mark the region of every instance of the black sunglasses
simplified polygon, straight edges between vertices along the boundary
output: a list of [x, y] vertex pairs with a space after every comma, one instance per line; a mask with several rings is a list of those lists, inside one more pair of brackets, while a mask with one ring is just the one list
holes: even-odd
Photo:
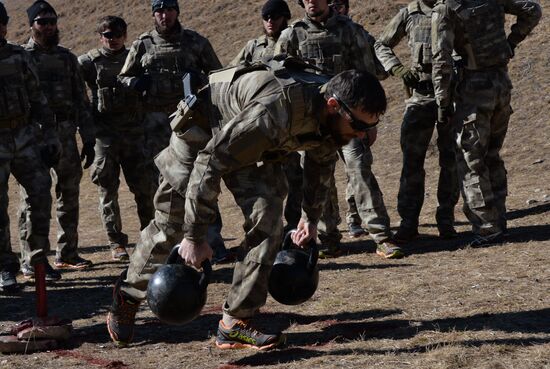
[[122, 37], [124, 34], [123, 32], [118, 31], [109, 31], [105, 32], [100, 32], [101, 36], [107, 39], [111, 39], [118, 38]]
[[277, 20], [282, 17], [282, 15], [274, 14], [265, 14], [267, 15], [262, 15], [263, 20], [266, 21], [270, 20], [270, 19], [274, 21]]
[[368, 123], [356, 118], [351, 111], [351, 109], [342, 101], [335, 95], [333, 96], [339, 104], [341, 109], [338, 111], [341, 115], [340, 110], [344, 111], [350, 120], [350, 125], [353, 130], [361, 132], [366, 132], [375, 128], [379, 124], [379, 120], [373, 123]]
[[42, 26], [49, 25], [56, 25], [57, 23], [57, 18], [38, 18], [40, 19], [35, 19], [35, 21], [38, 25]]

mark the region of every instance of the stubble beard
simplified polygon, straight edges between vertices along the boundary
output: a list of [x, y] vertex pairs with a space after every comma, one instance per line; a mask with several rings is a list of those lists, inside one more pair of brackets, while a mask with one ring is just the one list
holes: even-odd
[[59, 29], [56, 29], [54, 33], [51, 35], [46, 35], [42, 32], [36, 29], [37, 28], [32, 28], [32, 36], [34, 40], [38, 42], [41, 46], [48, 48], [58, 45], [60, 40], [60, 34]]

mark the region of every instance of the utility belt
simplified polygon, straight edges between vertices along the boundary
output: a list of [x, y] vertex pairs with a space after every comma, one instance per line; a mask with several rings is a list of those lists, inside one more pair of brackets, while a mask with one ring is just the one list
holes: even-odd
[[14, 129], [25, 125], [29, 122], [28, 121], [26, 117], [17, 117], [19, 118], [7, 119], [0, 119], [0, 129]]
[[424, 95], [433, 95], [434, 93], [434, 88], [433, 84], [431, 80], [425, 80], [423, 81], [419, 81], [416, 86], [415, 89], [416, 92], [421, 94]]

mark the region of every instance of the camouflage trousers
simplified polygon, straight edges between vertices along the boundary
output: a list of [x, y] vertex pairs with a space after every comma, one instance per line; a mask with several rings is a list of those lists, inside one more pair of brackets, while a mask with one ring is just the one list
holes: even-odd
[[486, 235], [504, 231], [506, 227], [506, 211], [507, 181], [505, 165], [499, 154], [505, 138], [512, 109], [510, 105], [512, 85], [506, 69], [495, 69], [485, 71], [467, 71], [457, 89], [456, 104], [456, 112], [452, 120], [455, 137], [458, 148], [457, 163], [457, 169], [464, 202], [464, 213], [472, 224], [473, 232], [482, 235]]
[[99, 198], [99, 209], [102, 221], [112, 248], [122, 245], [127, 246], [128, 238], [126, 234], [122, 232], [122, 225], [121, 214], [118, 199], [118, 191], [120, 183], [120, 176], [121, 168], [127, 184], [135, 199], [141, 230], [147, 226], [154, 215], [152, 183], [150, 167], [147, 167], [144, 152], [144, 138], [142, 134], [114, 134], [98, 136], [96, 140], [94, 162], [90, 172], [92, 182], [98, 186]]
[[[62, 148], [62, 154], [58, 164], [53, 167], [50, 172], [55, 183], [57, 227], [57, 242], [56, 257], [64, 259], [69, 259], [77, 255], [78, 239], [79, 207], [79, 187], [83, 172], [76, 140], [76, 128], [74, 124], [70, 122], [58, 122], [58, 130]], [[30, 221], [32, 205], [29, 201], [26, 191], [22, 188], [21, 214], [19, 224], [20, 234], [20, 238], [22, 246], [22, 254], [26, 254], [31, 249], [27, 238], [27, 234], [32, 231], [33, 224]]]
[[437, 193], [438, 205], [436, 213], [436, 221], [439, 228], [452, 226], [454, 222], [454, 208], [458, 200], [459, 193], [458, 182], [456, 171], [455, 146], [452, 135], [450, 124], [436, 124], [437, 116], [437, 105], [433, 96], [428, 96], [420, 94], [415, 91], [413, 96], [407, 102], [401, 129], [400, 143], [403, 156], [403, 160], [398, 197], [398, 211], [401, 218], [401, 227], [409, 229], [416, 229], [425, 194], [425, 176], [424, 163], [428, 147], [435, 127], [437, 131], [437, 145], [439, 153], [439, 163], [440, 169]]
[[[342, 147], [342, 156], [344, 160], [346, 174], [348, 179], [346, 195], [350, 210], [347, 218], [348, 224], [357, 219], [352, 209], [356, 209], [357, 213], [374, 241], [378, 243], [385, 241], [392, 237], [390, 229], [390, 219], [383, 200], [383, 195], [376, 179], [372, 171], [373, 155], [366, 139], [353, 139], [350, 143]], [[357, 223], [361, 224], [361, 220]]]
[[[282, 168], [279, 164], [266, 164], [258, 168], [257, 166], [246, 167], [224, 177], [225, 184], [232, 193], [245, 218], [244, 225], [245, 237], [239, 248], [238, 260], [235, 265], [232, 284], [224, 304], [224, 311], [233, 317], [246, 318], [253, 316], [265, 303], [267, 296], [268, 277], [282, 240], [282, 221], [283, 201], [287, 191], [287, 186], [284, 180]], [[173, 246], [183, 239], [184, 207], [185, 197], [162, 177], [154, 202], [156, 211], [154, 220], [142, 231], [141, 240], [131, 257], [126, 279], [123, 281], [121, 289], [125, 294], [139, 301], [145, 299], [147, 284], [152, 275], [166, 260]], [[273, 184], [273, 178], [283, 178], [283, 180]]]
[[303, 196], [302, 188], [303, 184], [303, 173], [301, 165], [301, 155], [297, 152], [293, 152], [288, 155], [287, 161], [283, 163], [283, 168], [288, 183], [288, 187], [293, 190], [288, 192], [288, 194], [284, 209], [284, 217], [286, 222], [285, 229], [287, 231], [296, 228], [301, 218], [301, 208]]
[[[44, 251], [32, 256], [32, 260], [25, 261], [31, 264], [45, 261], [47, 252], [50, 248], [48, 237], [49, 233], [52, 201], [50, 193], [51, 181], [49, 173], [40, 156], [34, 128], [31, 124], [13, 129], [0, 129], [0, 271], [8, 271], [17, 272], [19, 268], [19, 261], [11, 246], [8, 210], [8, 181], [11, 172], [25, 192], [26, 200], [32, 210], [28, 214], [28, 231], [22, 235], [30, 251], [42, 250]], [[26, 257], [31, 257], [30, 252]]]
[[153, 191], [158, 187], [159, 179], [159, 172], [154, 163], [155, 156], [168, 146], [170, 139], [171, 133], [169, 113], [160, 111], [158, 112], [147, 112], [144, 116], [143, 126], [145, 131], [144, 153], [146, 158], [146, 164], [152, 173]]

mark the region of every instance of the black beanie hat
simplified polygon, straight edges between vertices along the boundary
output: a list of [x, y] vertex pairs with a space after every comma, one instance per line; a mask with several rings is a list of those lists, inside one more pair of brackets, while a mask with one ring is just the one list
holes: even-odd
[[7, 25], [9, 18], [5, 6], [0, 1], [0, 24], [2, 24]]
[[152, 0], [151, 3], [152, 7], [152, 11], [153, 13], [157, 10], [165, 8], [172, 8], [176, 9], [179, 14], [179, 8], [178, 1], [176, 0]]
[[281, 15], [288, 19], [292, 18], [291, 17], [291, 13], [289, 8], [287, 4], [284, 0], [268, 0], [262, 8], [261, 13], [262, 17], [270, 15]]
[[41, 0], [36, 0], [27, 10], [27, 12], [29, 20], [29, 25], [30, 23], [31, 27], [39, 13], [45, 12], [49, 12], [54, 14], [57, 18], [57, 14], [54, 9], [48, 2]]

